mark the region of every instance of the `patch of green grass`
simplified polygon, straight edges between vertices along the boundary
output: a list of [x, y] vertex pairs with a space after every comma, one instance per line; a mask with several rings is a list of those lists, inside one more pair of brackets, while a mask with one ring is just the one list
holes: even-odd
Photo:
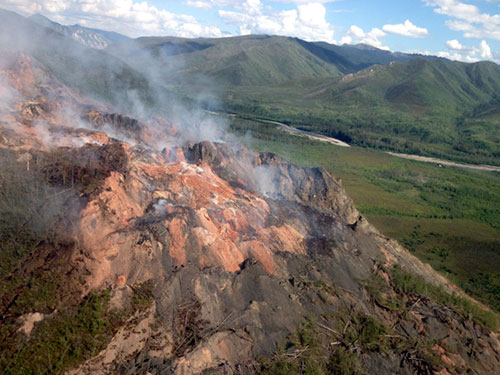
[[151, 280], [132, 287], [133, 292], [132, 297], [132, 308], [135, 312], [135, 310], [143, 310], [149, 307], [154, 296], [154, 285], [152, 280]]
[[454, 294], [447, 293], [442, 287], [435, 286], [427, 282], [422, 278], [416, 275], [410, 274], [404, 271], [399, 267], [395, 267], [390, 272], [392, 284], [399, 293], [413, 294], [429, 298], [440, 304], [450, 307], [465, 318], [470, 319], [493, 331], [497, 330], [499, 326], [498, 316], [494, 313], [483, 308], [465, 297]]
[[467, 298], [454, 293], [449, 293], [442, 288], [426, 282], [422, 277], [403, 271], [400, 266], [395, 266], [387, 271], [390, 278], [390, 283], [385, 280], [379, 273], [375, 273], [368, 279], [363, 284], [368, 293], [378, 305], [388, 309], [395, 310], [406, 311], [406, 307], [403, 303], [402, 295], [411, 294], [430, 299], [444, 306], [450, 307], [465, 318], [476, 322], [491, 330], [496, 331], [499, 327], [499, 318], [497, 314], [491, 311], [486, 310], [481, 306]]
[[[332, 373], [336, 373], [358, 375], [364, 374], [360, 366], [358, 355], [349, 347], [349, 343], [342, 343], [342, 346], [336, 347], [328, 346], [328, 340], [333, 338], [323, 332], [314, 320], [305, 320], [301, 326], [284, 347], [270, 358], [261, 358], [260, 364], [259, 373], [265, 375], [283, 374], [296, 375], [302, 374], [307, 375], [320, 375]], [[365, 329], [367, 334], [371, 327]], [[369, 335], [364, 335], [367, 340]]]
[[3, 298], [10, 296], [13, 291], [19, 290], [19, 293], [16, 293], [8, 310], [9, 315], [16, 316], [35, 311], [44, 313], [48, 313], [59, 307], [59, 297], [58, 284], [56, 278], [52, 272], [40, 269], [35, 271], [27, 280], [21, 280], [17, 278], [9, 278], [0, 282], [0, 296]]
[[366, 372], [361, 371], [357, 356], [344, 348], [340, 348], [330, 355], [328, 363], [327, 368], [330, 374], [360, 375], [362, 375]]
[[399, 310], [403, 308], [403, 301], [396, 296], [392, 295], [386, 280], [381, 277], [378, 273], [376, 273], [363, 283], [363, 285], [368, 293], [375, 301], [378, 305], [391, 310]]
[[2, 357], [0, 361], [5, 374], [53, 374], [62, 372], [75, 366], [99, 352], [109, 340], [115, 330], [120, 319], [116, 312], [108, 312], [109, 290], [101, 293], [88, 296], [81, 305], [61, 312], [52, 318], [48, 318], [37, 325], [30, 338], [16, 343], [15, 348], [2, 348]]
[[358, 312], [356, 312], [349, 317], [348, 320], [343, 321], [341, 326], [343, 329], [343, 341], [347, 346], [358, 345], [364, 350], [369, 351], [387, 351], [389, 344], [386, 335], [388, 332], [387, 328], [376, 318], [373, 316]]
[[1, 339], [0, 350], [0, 365], [3, 374], [7, 375], [28, 374], [26, 375], [58, 374], [75, 367], [97, 354], [102, 350], [124, 322], [137, 311], [141, 310], [150, 305], [152, 298], [152, 283], [145, 283], [133, 288], [132, 307], [123, 311], [109, 310], [110, 290], [90, 294], [79, 305], [66, 308], [47, 317], [42, 322], [37, 323], [29, 338], [22, 337], [15, 331], [16, 325], [3, 325], [0, 334]]
[[498, 241], [498, 231], [485, 224], [469, 220], [459, 220], [421, 219], [416, 222], [414, 218], [402, 217], [376, 216], [368, 216], [369, 221], [387, 235], [397, 239], [415, 255], [454, 282], [472, 296], [500, 313], [500, 272], [496, 265], [500, 263], [500, 241]]
[[373, 353], [391, 354], [399, 358], [411, 368], [424, 365], [428, 368], [438, 368], [442, 365], [439, 356], [435, 354], [433, 348], [434, 342], [423, 336], [409, 339], [397, 334], [383, 324], [376, 316], [366, 314], [357, 310], [345, 311], [341, 310], [330, 314], [325, 325], [312, 320], [306, 320], [290, 339], [285, 346], [271, 357], [261, 359], [259, 373], [264, 374], [338, 374], [361, 375], [368, 374], [363, 365], [363, 359]]

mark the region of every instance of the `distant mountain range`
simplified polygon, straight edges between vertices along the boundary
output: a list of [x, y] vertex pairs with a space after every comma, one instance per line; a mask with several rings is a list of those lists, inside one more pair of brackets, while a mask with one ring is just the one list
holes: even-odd
[[[252, 35], [247, 36], [212, 39], [208, 38], [189, 39], [170, 37], [147, 37], [119, 42], [108, 47], [109, 52], [125, 60], [138, 69], [145, 66], [150, 70], [155, 67], [163, 72], [163, 78], [169, 80], [177, 80], [171, 76], [174, 72], [177, 79], [186, 79], [182, 73], [188, 73], [191, 79], [195, 75], [207, 76], [227, 85], [252, 86], [271, 85], [291, 80], [324, 77], [339, 77], [345, 74], [354, 73], [375, 64], [386, 64], [396, 61], [408, 61], [418, 56], [404, 53], [394, 53], [363, 45], [334, 45], [322, 42], [307, 42], [300, 39], [280, 36]], [[437, 59], [434, 57], [423, 57], [430, 59]]]
[[46, 27], [73, 39], [88, 47], [99, 49], [104, 49], [114, 43], [122, 41], [129, 40], [130, 38], [124, 35], [115, 32], [105, 31], [97, 29], [88, 28], [77, 24], [69, 26], [62, 25], [49, 19], [43, 15], [37, 14], [29, 17], [29, 20], [38, 24], [44, 27]]

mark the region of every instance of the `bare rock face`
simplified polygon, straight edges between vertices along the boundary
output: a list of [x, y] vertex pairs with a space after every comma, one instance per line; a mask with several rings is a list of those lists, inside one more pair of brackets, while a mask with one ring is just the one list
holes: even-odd
[[[4, 69], [0, 77], [15, 77], [18, 95], [1, 118], [0, 147], [16, 153], [30, 153], [31, 167], [39, 165], [48, 185], [72, 189], [76, 196], [65, 205], [65, 216], [54, 225], [59, 241], [41, 243], [14, 273], [12, 277], [25, 277], [44, 267], [58, 276], [58, 292], [65, 304], [76, 304], [88, 293], [114, 287], [112, 303], [124, 307], [132, 286], [151, 280], [155, 286], [153, 307], [127, 321], [101, 353], [72, 370], [70, 374], [252, 374], [259, 370], [259, 358], [272, 356], [312, 316], [331, 338], [329, 345], [345, 345], [345, 335], [354, 331], [362, 342], [368, 315], [384, 327], [385, 352], [374, 344], [351, 342], [345, 349], [354, 352], [365, 372], [387, 374], [492, 373], [500, 367], [500, 345], [496, 333], [431, 299], [395, 289], [388, 269], [395, 265], [449, 291], [455, 288], [391, 240], [383, 237], [361, 216], [338, 182], [323, 169], [296, 166], [273, 154], [257, 154], [239, 145], [206, 142], [174, 147], [171, 137], [176, 132], [166, 120], [156, 119], [150, 124], [120, 115], [110, 115], [73, 95], [73, 122], [66, 115], [56, 97], [42, 94], [26, 113], [19, 114], [20, 104], [39, 93], [40, 80], [29, 75], [29, 60]], [[413, 349], [408, 346], [413, 337], [424, 337], [429, 347]], [[1, 298], [4, 316], [16, 295]], [[43, 134], [36, 131], [36, 117], [48, 123]], [[435, 364], [417, 354], [422, 352], [441, 358]], [[386, 340], [401, 338], [399, 348]], [[86, 129], [75, 123], [83, 119], [89, 124]], [[369, 286], [375, 280], [382, 280], [375, 290]], [[124, 134], [132, 143], [115, 138]], [[334, 324], [343, 321], [341, 330]]]
[[19, 331], [29, 337], [33, 329], [35, 324], [43, 320], [44, 319], [44, 315], [40, 313], [32, 313], [24, 315], [20, 319], [21, 326], [19, 330]]

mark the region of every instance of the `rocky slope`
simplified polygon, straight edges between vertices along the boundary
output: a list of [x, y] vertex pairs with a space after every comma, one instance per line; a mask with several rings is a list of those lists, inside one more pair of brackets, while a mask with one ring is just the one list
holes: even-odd
[[[0, 80], [1, 112], [0, 123], [0, 148], [3, 164], [16, 167], [9, 181], [4, 167], [0, 187], [5, 200], [11, 182], [35, 172], [45, 200], [59, 197], [49, 205], [58, 210], [44, 236], [4, 272], [0, 307], [3, 342], [0, 359], [8, 372], [46, 373], [65, 370], [72, 374], [232, 374], [271, 373], [492, 374], [500, 365], [500, 344], [493, 323], [482, 316], [483, 308], [458, 294], [462, 293], [391, 240], [382, 237], [357, 211], [337, 180], [321, 169], [298, 167], [272, 154], [257, 154], [234, 143], [179, 143], [182, 126], [160, 118], [139, 121], [113, 112], [112, 108], [81, 98], [51, 76], [49, 72], [27, 55], [1, 55]], [[15, 363], [41, 331], [76, 306], [84, 306], [89, 297], [104, 290], [110, 294], [107, 312], [122, 311], [134, 303], [140, 285], [151, 284], [151, 295], [144, 307], [121, 320], [97, 349], [68, 364], [63, 359], [75, 357], [75, 348], [68, 343], [59, 362], [37, 370], [38, 357], [20, 367]], [[49, 303], [19, 304], [29, 296], [34, 278], [50, 274]], [[84, 330], [97, 330], [91, 322]]]

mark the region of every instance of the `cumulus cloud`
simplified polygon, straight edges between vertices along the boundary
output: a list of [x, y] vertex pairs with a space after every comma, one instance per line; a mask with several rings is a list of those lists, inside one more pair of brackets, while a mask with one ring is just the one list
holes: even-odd
[[[78, 23], [91, 27], [117, 31], [129, 36], [166, 35], [185, 37], [219, 37], [224, 36], [219, 27], [202, 24], [192, 16], [173, 13], [158, 8], [146, 1], [117, 0], [0, 0], [0, 6], [27, 14], [41, 13], [57, 21], [65, 24]], [[283, 11], [276, 11], [259, 0], [186, 0], [187, 5], [203, 9], [210, 9], [214, 7], [220, 7], [219, 14], [223, 21], [239, 28], [241, 34], [257, 33], [274, 34], [298, 37], [307, 40], [320, 40], [334, 43], [334, 29], [326, 20], [326, 10], [323, 4], [332, 1], [324, 0], [305, 1], [299, 0], [285, 2], [296, 4], [295, 9]]]
[[385, 37], [386, 33], [378, 28], [374, 28], [370, 31], [366, 32], [358, 26], [352, 25], [347, 32], [345, 36], [341, 39], [340, 44], [356, 44], [360, 43], [369, 45], [380, 49], [389, 50], [388, 46], [384, 46], [380, 38]]
[[461, 31], [466, 38], [487, 38], [500, 40], [500, 14], [496, 14], [492, 15], [487, 13], [482, 13], [478, 7], [474, 5], [465, 3], [458, 0], [421, 0], [427, 5], [433, 7], [435, 12], [453, 18], [446, 21], [446, 25], [452, 30], [457, 31]]
[[387, 33], [395, 34], [415, 38], [422, 38], [430, 36], [429, 31], [425, 28], [421, 28], [414, 25], [410, 20], [406, 20], [403, 24], [394, 24], [396, 25], [387, 24], [382, 27], [382, 30]]
[[466, 62], [470, 63], [479, 61], [480, 58], [485, 59], [493, 59], [493, 54], [490, 47], [485, 40], [482, 40], [477, 47], [473, 47], [464, 45], [457, 40], [450, 40], [445, 43], [448, 51], [443, 51], [438, 53], [437, 56], [459, 61]]
[[459, 51], [465, 50], [465, 47], [457, 40], [450, 40], [445, 43], [448, 49], [452, 50]]
[[469, 54], [464, 54], [456, 52], [442, 51], [434, 55], [451, 60], [459, 61], [469, 63], [479, 62], [479, 59], [473, 55]]
[[485, 40], [482, 40], [480, 43], [479, 48], [482, 59], [483, 58], [491, 59], [493, 57], [492, 52], [490, 47]]
[[0, 6], [9, 9], [27, 14], [41, 13], [62, 23], [81, 23], [88, 26], [117, 31], [130, 36], [159, 35], [173, 35], [183, 37], [214, 36], [214, 37], [223, 36], [219, 28], [212, 26], [204, 26], [192, 16], [172, 13], [165, 10], [161, 10], [147, 2], [135, 2], [131, 0], [88, 0], [84, 1], [74, 0], [0, 0]]
[[469, 20], [472, 22], [476, 22], [480, 21], [483, 16], [480, 11], [478, 7], [473, 5], [467, 4], [457, 0], [423, 0], [427, 5], [435, 7], [435, 13], [441, 14], [453, 17], [458, 19]]
[[271, 9], [266, 8], [260, 0], [246, 0], [238, 6], [239, 10], [233, 11], [219, 10], [218, 15], [228, 24], [234, 25], [238, 27], [242, 35], [253, 34], [264, 34], [283, 35], [297, 37], [310, 41], [321, 41], [334, 42], [334, 29], [326, 20], [326, 8], [319, 2], [301, 4], [296, 6], [296, 9], [282, 11], [278, 12]]
[[[459, 0], [421, 0], [427, 5], [433, 7], [435, 12], [450, 17], [445, 23], [451, 30], [462, 32], [465, 38], [489, 39], [500, 40], [500, 14], [491, 14], [482, 12], [478, 6], [465, 3]], [[452, 53], [454, 59], [465, 61], [478, 60], [478, 55], [483, 59], [495, 59], [496, 54], [492, 51], [486, 40], [482, 40], [478, 47], [467, 48], [469, 47], [455, 48], [461, 45], [456, 41], [449, 41], [445, 44]], [[442, 52], [445, 54], [450, 52]]]

